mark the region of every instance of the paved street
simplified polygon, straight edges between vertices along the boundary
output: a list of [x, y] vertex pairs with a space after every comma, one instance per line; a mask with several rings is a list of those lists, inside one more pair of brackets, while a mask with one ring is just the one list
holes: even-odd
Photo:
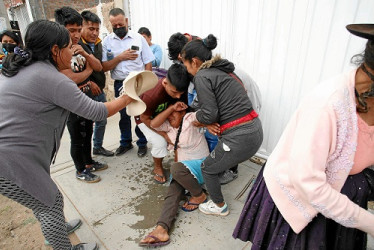
[[[89, 184], [78, 181], [75, 177], [75, 170], [69, 153], [70, 147], [69, 132], [65, 131], [60, 149], [55, 163], [52, 167], [52, 175], [65, 197], [65, 212], [68, 220], [79, 217], [85, 222], [76, 233], [82, 242], [97, 241], [102, 249], [139, 249], [138, 242], [154, 228], [162, 207], [162, 201], [167, 189], [167, 184], [161, 185], [154, 183], [152, 176], [152, 159], [149, 151], [145, 158], [137, 158], [137, 148], [134, 142], [134, 149], [119, 157], [96, 157], [97, 160], [110, 164], [108, 169], [97, 173], [102, 179], [100, 183]], [[176, 220], [175, 225], [171, 232], [171, 244], [164, 249], [250, 249], [250, 244], [238, 240], [234, 240], [231, 235], [242, 208], [249, 189], [246, 189], [253, 181], [261, 166], [248, 161], [239, 165], [239, 177], [230, 184], [223, 186], [223, 192], [230, 209], [230, 213], [227, 217], [207, 216], [197, 210], [190, 213], [180, 211]], [[107, 149], [114, 150], [119, 146], [118, 114], [108, 120], [104, 144]], [[170, 156], [164, 160], [167, 170], [173, 160]]]

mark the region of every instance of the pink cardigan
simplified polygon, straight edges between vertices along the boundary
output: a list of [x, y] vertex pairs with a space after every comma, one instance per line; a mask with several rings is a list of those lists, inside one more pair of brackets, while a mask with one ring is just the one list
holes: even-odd
[[341, 194], [340, 191], [344, 184], [352, 167], [357, 143], [357, 120], [354, 87], [356, 69], [348, 73], [322, 83], [304, 99], [289, 122], [278, 143], [268, 160], [264, 172], [264, 178], [270, 194], [279, 210], [296, 234], [304, 229], [311, 220], [319, 213], [338, 222], [344, 226], [357, 228], [374, 236], [374, 215], [350, 201], [346, 196]]

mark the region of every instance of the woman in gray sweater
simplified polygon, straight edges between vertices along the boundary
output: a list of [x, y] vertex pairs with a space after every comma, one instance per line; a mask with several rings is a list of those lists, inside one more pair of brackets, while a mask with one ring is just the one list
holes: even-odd
[[46, 20], [39, 20], [30, 24], [27, 30], [25, 38], [25, 50], [16, 47], [14, 54], [8, 56], [3, 64], [2, 73], [0, 77], [0, 107], [1, 111], [0, 120], [0, 194], [12, 199], [33, 210], [35, 215], [41, 223], [42, 232], [54, 249], [97, 249], [97, 244], [81, 244], [72, 246], [67, 235], [63, 210], [63, 197], [50, 176], [50, 164], [54, 161], [69, 112], [74, 113], [95, 121], [101, 120], [116, 113], [130, 103], [133, 99], [124, 95], [111, 102], [103, 103], [94, 101], [81, 92], [75, 83], [59, 71], [70, 67], [70, 61], [72, 56], [69, 32], [62, 25]]
[[210, 34], [207, 38], [200, 40], [195, 40], [186, 44], [181, 53], [183, 63], [187, 68], [188, 72], [194, 76], [193, 82], [195, 86], [199, 102], [196, 117], [198, 121], [208, 127], [209, 131], [214, 135], [219, 135], [219, 140], [215, 148], [202, 164], [201, 168], [204, 180], [209, 194], [211, 198], [208, 202], [200, 204], [199, 209], [202, 213], [224, 216], [228, 215], [229, 211], [222, 194], [219, 178], [219, 173], [229, 169], [253, 156], [257, 151], [262, 143], [263, 137], [262, 126], [257, 114], [254, 109], [241, 80], [233, 73], [235, 68], [233, 63], [218, 56], [212, 58], [212, 51], [217, 45], [216, 37]]

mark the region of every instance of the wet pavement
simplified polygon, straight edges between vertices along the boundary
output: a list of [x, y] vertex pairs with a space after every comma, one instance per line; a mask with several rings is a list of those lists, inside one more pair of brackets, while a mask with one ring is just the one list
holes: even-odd
[[[115, 250], [126, 249], [142, 249], [138, 245], [139, 241], [147, 235], [154, 228], [162, 208], [163, 198], [167, 191], [168, 184], [156, 184], [153, 180], [152, 169], [152, 158], [149, 150], [146, 156], [142, 158], [137, 157], [137, 143], [133, 142], [134, 148], [121, 156], [107, 157], [100, 156], [93, 159], [109, 164], [109, 168], [96, 173], [102, 178], [101, 182], [90, 184], [81, 182], [75, 178], [75, 170], [70, 155], [70, 143], [69, 132], [65, 130], [55, 164], [51, 168], [52, 177], [59, 187], [65, 197], [65, 214], [68, 220], [80, 217], [84, 224], [76, 232], [77, 237], [83, 242], [97, 242], [101, 249]], [[197, 210], [189, 213], [179, 211], [173, 227], [170, 232], [171, 243], [163, 249], [250, 249], [252, 244], [233, 239], [231, 236], [250, 188], [261, 166], [250, 161], [247, 161], [239, 165], [239, 178], [228, 184], [221, 187], [231, 213], [225, 217], [205, 215]], [[108, 119], [104, 143], [105, 148], [114, 151], [119, 145], [120, 132], [118, 126], [119, 114]], [[173, 161], [172, 155], [164, 158], [164, 165], [167, 171]], [[374, 239], [369, 237], [368, 249], [374, 249]]]
[[[152, 158], [149, 150], [145, 157], [141, 158], [137, 157], [137, 148], [134, 141], [134, 148], [121, 156], [107, 157], [99, 156], [94, 159], [108, 164], [110, 168], [96, 173], [102, 178], [101, 182], [90, 184], [82, 182], [75, 178], [75, 169], [69, 153], [70, 147], [69, 131], [65, 131], [56, 161], [51, 170], [53, 178], [65, 197], [65, 213], [68, 220], [75, 218], [81, 218], [84, 222], [82, 227], [75, 233], [82, 242], [97, 242], [102, 249], [141, 249], [138, 245], [139, 241], [143, 238], [154, 228], [162, 208], [163, 198], [167, 191], [168, 184], [157, 184], [153, 181], [152, 168]], [[197, 210], [189, 213], [180, 210], [170, 233], [171, 243], [163, 249], [250, 249], [250, 243], [240, 241], [232, 238], [232, 233], [242, 208], [250, 186], [253, 182], [261, 166], [249, 161], [239, 164], [239, 177], [234, 181], [222, 187], [223, 193], [231, 213], [225, 217], [205, 215]], [[104, 142], [104, 147], [114, 151], [119, 145], [118, 114], [110, 119], [109, 117]], [[164, 166], [168, 170], [173, 160], [172, 155], [164, 158]]]

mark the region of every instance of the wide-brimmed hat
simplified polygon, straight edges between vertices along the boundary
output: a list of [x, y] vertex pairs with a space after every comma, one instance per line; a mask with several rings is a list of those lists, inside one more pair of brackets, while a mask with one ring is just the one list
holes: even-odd
[[347, 30], [351, 33], [357, 36], [371, 40], [373, 40], [374, 38], [374, 24], [351, 24], [346, 26]]
[[145, 92], [155, 87], [158, 81], [158, 77], [151, 71], [144, 70], [146, 71], [135, 72], [130, 72], [124, 81], [123, 85], [124, 89], [124, 93], [130, 97], [135, 100], [126, 107], [126, 111], [129, 116], [136, 116], [142, 114], [146, 109], [146, 104], [141, 100], [139, 96]]

